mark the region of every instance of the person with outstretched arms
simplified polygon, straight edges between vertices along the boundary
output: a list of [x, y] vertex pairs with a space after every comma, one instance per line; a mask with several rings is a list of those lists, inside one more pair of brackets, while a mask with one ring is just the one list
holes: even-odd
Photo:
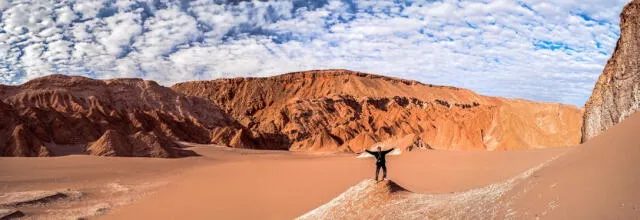
[[394, 150], [396, 148], [392, 148], [388, 150], [384, 151], [381, 150], [383, 149], [379, 146], [378, 145], [377, 150], [378, 151], [374, 151], [364, 150], [368, 153], [372, 155], [376, 158], [376, 165], [375, 180], [378, 181], [378, 177], [380, 169], [382, 168], [383, 172], [383, 178], [381, 179], [385, 180], [386, 179], [387, 171], [386, 166], [385, 155]]

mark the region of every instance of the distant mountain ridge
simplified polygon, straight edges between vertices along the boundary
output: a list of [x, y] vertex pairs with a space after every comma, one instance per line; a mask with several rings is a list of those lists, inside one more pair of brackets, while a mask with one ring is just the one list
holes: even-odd
[[[97, 80], [77, 76], [51, 75], [33, 80], [18, 86], [4, 86], [0, 87], [0, 133], [0, 156], [49, 156], [81, 153], [114, 156], [134, 156], [177, 157], [190, 154], [176, 147], [172, 140], [180, 140], [201, 143], [216, 143], [242, 147], [238, 140], [243, 127], [230, 118], [216, 106], [205, 100], [179, 94], [154, 82], [137, 79], [123, 79]], [[118, 135], [129, 136], [132, 141], [138, 143], [131, 148], [115, 151], [123, 146], [111, 146], [118, 142], [105, 141], [103, 146], [93, 146], [93, 151], [88, 146], [110, 132], [106, 131], [117, 131]]]
[[540, 103], [522, 100], [483, 96], [469, 90], [454, 87], [429, 85], [418, 82], [346, 70], [314, 70], [261, 78], [239, 78], [179, 83], [171, 87], [176, 91], [210, 100], [247, 128], [260, 146], [272, 149], [284, 149], [306, 151], [332, 151], [359, 152], [375, 143], [402, 138], [409, 135], [417, 136], [416, 141], [435, 149], [474, 150], [495, 150], [566, 146], [579, 144], [582, 110], [572, 106], [550, 103]]
[[345, 70], [317, 70], [292, 73], [266, 78], [241, 78], [179, 83], [170, 88], [161, 86], [154, 82], [140, 79], [120, 79], [98, 80], [76, 76], [52, 75], [35, 79], [20, 86], [0, 86], [0, 110], [3, 116], [0, 120], [0, 156], [50, 156], [74, 154], [87, 154], [107, 156], [180, 157], [194, 154], [172, 142], [182, 141], [206, 144], [211, 143], [241, 148], [326, 152], [361, 152], [377, 143], [411, 149], [497, 150], [568, 146], [580, 142], [581, 110], [571, 106], [483, 96], [469, 90], [446, 86], [429, 85], [414, 81]]

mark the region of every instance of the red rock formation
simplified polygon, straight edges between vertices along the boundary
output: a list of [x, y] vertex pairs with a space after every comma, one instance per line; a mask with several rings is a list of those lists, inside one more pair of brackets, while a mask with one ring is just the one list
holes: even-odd
[[[124, 150], [116, 148], [88, 149], [98, 155], [127, 156], [144, 156], [165, 157], [180, 156], [180, 153], [170, 153], [173, 143], [165, 138], [200, 143], [232, 144], [240, 147], [253, 146], [243, 138], [232, 138], [242, 133], [242, 126], [229, 117], [216, 106], [208, 101], [179, 94], [154, 82], [137, 79], [94, 80], [89, 78], [58, 75], [35, 79], [19, 86], [0, 86], [0, 110], [3, 116], [0, 120], [0, 147], [3, 156], [46, 156], [56, 152], [48, 152], [42, 143], [50, 143], [60, 145], [74, 145], [91, 143], [102, 137], [112, 139], [105, 131], [114, 130], [132, 141], [142, 141], [142, 145], [133, 144], [130, 149]], [[31, 141], [24, 143], [23, 139]]]
[[108, 130], [103, 134], [101, 138], [94, 142], [89, 145], [86, 150], [90, 155], [105, 156], [131, 156], [132, 147], [128, 140], [126, 136], [120, 134], [114, 130]]
[[291, 73], [267, 78], [240, 78], [180, 83], [171, 87], [177, 91], [211, 100], [251, 131], [251, 135], [264, 147], [271, 149], [280, 149], [322, 151], [345, 151], [360, 152], [377, 142], [413, 134], [419, 136], [423, 143], [437, 149], [478, 150], [495, 150], [566, 146], [580, 143], [581, 110], [572, 106], [481, 96], [469, 90], [451, 87], [422, 84], [418, 82], [343, 70], [326, 70]]
[[640, 1], [635, 0], [626, 5], [621, 15], [620, 26], [620, 37], [612, 56], [607, 63], [595, 86], [592, 95], [585, 105], [583, 136], [582, 140], [584, 142], [602, 133], [614, 125], [619, 123], [640, 109]]
[[87, 146], [87, 151], [90, 155], [103, 156], [151, 157], [161, 157], [165, 158], [170, 157], [176, 157], [194, 155], [194, 153], [189, 151], [181, 150], [178, 145], [169, 138], [157, 134], [152, 131], [147, 133], [143, 132], [138, 132], [131, 135], [125, 136], [114, 130], [108, 130], [103, 134], [101, 138]]
[[581, 110], [569, 106], [481, 96], [469, 90], [440, 86], [427, 85], [412, 81], [343, 70], [328, 70], [294, 73], [268, 78], [242, 78], [177, 84], [173, 88], [177, 91], [195, 96], [182, 95], [153, 82], [136, 79], [94, 80], [89, 78], [54, 75], [33, 80], [19, 86], [0, 86], [0, 111], [4, 117], [0, 118], [0, 151], [3, 156], [37, 156], [64, 155], [71, 151], [59, 149], [68, 146], [87, 146], [82, 151], [95, 155], [122, 156], [177, 157], [191, 154], [176, 147], [171, 140], [178, 140], [199, 143], [214, 143], [243, 148], [279, 149], [309, 151], [331, 151], [360, 152], [378, 142], [398, 140], [402, 148], [422, 148], [472, 150], [489, 150], [565, 146], [578, 143]]
[[0, 156], [48, 156], [52, 155], [51, 153], [37, 137], [28, 129], [26, 129], [24, 123], [20, 120], [16, 111], [9, 105], [1, 101], [0, 102], [0, 126], [0, 150]]

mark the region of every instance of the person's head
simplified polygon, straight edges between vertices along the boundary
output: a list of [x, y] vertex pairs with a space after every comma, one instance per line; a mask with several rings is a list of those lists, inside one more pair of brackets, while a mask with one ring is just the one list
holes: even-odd
[[379, 145], [377, 148], [378, 151], [381, 151], [382, 149]]

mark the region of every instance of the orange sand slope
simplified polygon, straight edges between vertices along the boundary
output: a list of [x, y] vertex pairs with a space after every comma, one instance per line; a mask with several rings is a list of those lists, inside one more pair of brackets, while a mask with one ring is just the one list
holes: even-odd
[[[358, 159], [351, 155], [318, 156], [311, 154], [218, 148], [207, 145], [188, 148], [203, 156], [167, 160], [147, 158], [110, 158], [86, 156], [70, 156], [51, 158], [0, 158], [0, 197], [38, 190], [82, 193], [81, 197], [62, 199], [52, 203], [12, 207], [31, 217], [61, 218], [71, 216], [89, 216], [107, 213], [104, 219], [171, 219], [180, 218], [203, 219], [219, 218], [228, 219], [290, 219], [298, 217], [315, 217], [320, 215], [304, 215], [317, 209], [359, 183], [364, 185], [373, 175], [373, 161], [369, 158]], [[640, 115], [636, 115], [580, 147], [496, 152], [416, 151], [388, 158], [389, 176], [402, 190], [402, 198], [422, 202], [408, 207], [422, 212], [398, 217], [417, 217], [482, 218], [527, 218], [542, 217], [555, 219], [614, 218], [634, 218], [639, 216], [638, 163], [633, 160], [639, 156], [637, 131], [640, 127]], [[379, 216], [381, 212], [370, 212], [368, 216]]]
[[285, 158], [290, 157], [291, 153], [285, 152], [251, 151], [233, 150], [225, 147], [203, 146], [189, 147], [197, 151], [203, 157], [192, 157], [180, 159], [128, 158], [99, 157], [84, 155], [44, 158], [0, 158], [0, 219], [12, 211], [17, 211], [31, 219], [67, 219], [84, 218], [107, 213], [114, 207], [129, 204], [160, 189], [165, 185], [181, 178], [185, 172], [202, 165], [207, 166], [225, 163], [232, 161], [236, 162], [261, 158]]
[[637, 169], [640, 165], [640, 137], [637, 133], [640, 129], [640, 113], [636, 113], [632, 117], [613, 127], [603, 134], [594, 138], [535, 173], [531, 177], [520, 183], [504, 196], [500, 203], [511, 204], [511, 210], [502, 211], [507, 215], [531, 218], [537, 216], [542, 216], [557, 219], [632, 219], [640, 217], [640, 174]]
[[[236, 161], [226, 163], [206, 165], [189, 170], [170, 184], [160, 189], [157, 194], [144, 198], [136, 203], [113, 210], [106, 219], [166, 219], [179, 218], [202, 219], [220, 218], [225, 219], [292, 219], [323, 204], [350, 187], [365, 179], [373, 177], [373, 162], [370, 158], [356, 159], [353, 155], [337, 156], [315, 156], [277, 153], [258, 157], [249, 155], [250, 160]], [[416, 151], [388, 158], [389, 177], [411, 191], [422, 193], [445, 193], [472, 189], [507, 179], [567, 151], [571, 148], [552, 149], [490, 152]], [[197, 150], [198, 154], [206, 155]]]
[[515, 219], [527, 219], [543, 217], [554, 219], [628, 219], [640, 217], [640, 192], [638, 185], [640, 178], [636, 170], [639, 164], [636, 159], [640, 154], [638, 143], [637, 130], [640, 126], [640, 114], [636, 114], [633, 118], [615, 127], [605, 134], [559, 158], [541, 164], [506, 181], [466, 191], [446, 194], [423, 194], [413, 193], [390, 181], [376, 182], [372, 180], [366, 180], [351, 188], [328, 203], [303, 215], [300, 219], [352, 219], [356, 218], [375, 219], [386, 217], [403, 219], [446, 218], [500, 219], [504, 218]]

